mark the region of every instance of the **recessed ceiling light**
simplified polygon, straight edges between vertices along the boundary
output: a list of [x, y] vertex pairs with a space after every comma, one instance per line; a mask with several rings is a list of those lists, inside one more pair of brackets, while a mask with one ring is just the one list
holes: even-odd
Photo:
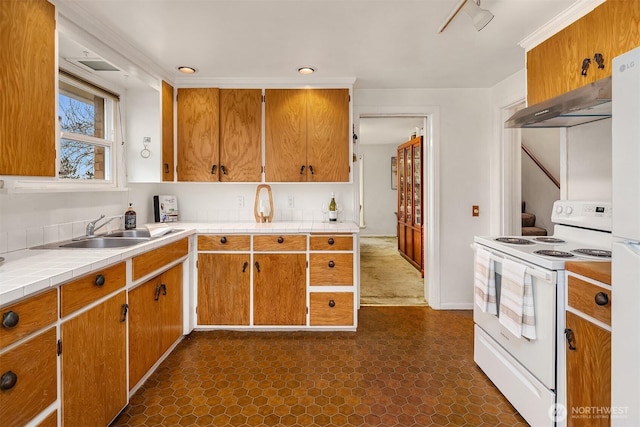
[[297, 69], [297, 71], [301, 74], [306, 75], [313, 74], [316, 70], [316, 68], [311, 66], [302, 66]]
[[182, 73], [187, 74], [193, 74], [197, 72], [197, 69], [193, 67], [185, 66], [178, 66], [177, 69], [179, 71]]

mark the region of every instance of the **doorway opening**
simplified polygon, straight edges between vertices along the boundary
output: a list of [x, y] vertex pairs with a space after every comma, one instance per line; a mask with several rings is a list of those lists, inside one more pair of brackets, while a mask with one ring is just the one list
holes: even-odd
[[[424, 136], [427, 128], [427, 117], [419, 115], [394, 116], [371, 116], [361, 115], [359, 119], [358, 156], [360, 243], [360, 301], [362, 305], [427, 305], [426, 295], [426, 283], [421, 271], [400, 255], [399, 247], [399, 231], [403, 233], [400, 243], [405, 244], [405, 230], [399, 226], [399, 210], [404, 212], [406, 207], [399, 208], [398, 198], [399, 189], [410, 199], [411, 211], [418, 219], [414, 225], [416, 238], [410, 249], [418, 251], [426, 247], [422, 225], [423, 213], [426, 209], [422, 176], [426, 176], [426, 162], [423, 162], [426, 144], [421, 144], [409, 161], [418, 165], [421, 171], [424, 163], [425, 174], [406, 176], [402, 173], [398, 174], [398, 147], [416, 137]], [[404, 157], [400, 164], [403, 172], [408, 165]], [[409, 220], [415, 222], [415, 218], [410, 216]]]

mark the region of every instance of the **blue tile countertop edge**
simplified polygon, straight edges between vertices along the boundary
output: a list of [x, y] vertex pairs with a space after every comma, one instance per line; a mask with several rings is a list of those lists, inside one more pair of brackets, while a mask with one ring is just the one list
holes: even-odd
[[90, 272], [116, 263], [142, 253], [195, 234], [206, 233], [239, 233], [262, 234], [291, 233], [359, 233], [359, 226], [352, 222], [341, 222], [337, 223], [319, 222], [233, 223], [197, 223], [177, 222], [170, 225], [175, 231], [171, 233], [131, 247], [102, 249], [29, 249], [2, 254], [5, 261], [0, 264], [0, 306], [8, 304], [48, 288], [57, 286], [62, 283]]

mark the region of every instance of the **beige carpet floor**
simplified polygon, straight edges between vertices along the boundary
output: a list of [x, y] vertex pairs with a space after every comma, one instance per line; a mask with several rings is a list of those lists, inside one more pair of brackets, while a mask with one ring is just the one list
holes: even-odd
[[360, 290], [361, 294], [360, 299], [361, 305], [389, 305], [398, 306], [427, 305], [424, 294], [424, 282], [420, 272], [400, 255], [397, 248], [397, 241], [395, 237], [360, 237]]

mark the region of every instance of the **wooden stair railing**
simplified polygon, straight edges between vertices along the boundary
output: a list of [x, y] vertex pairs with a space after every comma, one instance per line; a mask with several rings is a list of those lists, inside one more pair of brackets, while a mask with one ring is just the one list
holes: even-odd
[[551, 173], [533, 154], [523, 143], [521, 146], [523, 151], [528, 155], [531, 159], [545, 174], [556, 186], [559, 190], [560, 188], [560, 183]]

